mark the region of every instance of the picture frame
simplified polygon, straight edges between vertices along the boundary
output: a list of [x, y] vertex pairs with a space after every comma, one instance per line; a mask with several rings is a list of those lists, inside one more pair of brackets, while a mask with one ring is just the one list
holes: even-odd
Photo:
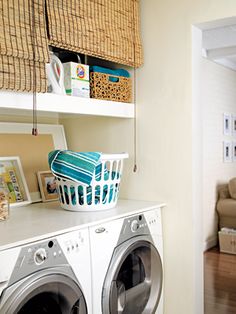
[[[67, 148], [67, 144], [63, 125], [53, 124], [40, 124], [40, 123], [37, 125], [38, 129], [38, 133], [41, 135], [51, 135], [53, 140], [54, 148], [55, 149], [59, 149], [66, 150]], [[0, 122], [0, 134], [10, 134], [14, 136], [14, 135], [23, 134], [28, 135], [26, 134], [31, 134], [32, 130], [32, 124], [30, 123], [5, 122], [4, 122]], [[39, 189], [36, 191], [30, 191], [30, 197], [33, 203], [34, 202], [38, 202], [42, 200], [41, 197]], [[38, 169], [34, 172], [32, 172], [32, 175], [35, 181], [35, 184], [38, 185], [37, 172], [37, 171], [41, 169]], [[27, 166], [28, 165], [24, 165], [23, 160], [22, 162], [23, 166]], [[10, 143], [9, 146], [11, 145]]]
[[22, 167], [20, 159], [18, 156], [13, 156], [11, 157], [0, 157], [0, 190], [7, 194], [9, 201], [10, 207], [17, 207], [26, 205], [31, 203], [31, 199], [27, 184], [25, 178]]
[[225, 113], [223, 115], [223, 134], [227, 136], [230, 136], [231, 134], [231, 114]]
[[39, 186], [42, 199], [43, 202], [55, 201], [59, 199], [59, 195], [57, 189], [56, 183], [56, 179], [54, 175], [53, 175], [51, 171], [40, 171], [37, 173]]
[[232, 156], [233, 162], [236, 162], [236, 142], [235, 140], [232, 144]]
[[232, 115], [232, 133], [235, 138], [236, 135], [236, 115]]
[[232, 162], [232, 143], [229, 141], [224, 141], [223, 144], [223, 161], [226, 163]]

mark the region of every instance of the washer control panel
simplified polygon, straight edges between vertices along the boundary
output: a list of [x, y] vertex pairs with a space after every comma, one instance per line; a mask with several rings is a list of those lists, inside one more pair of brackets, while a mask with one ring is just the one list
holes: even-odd
[[73, 236], [69, 235], [68, 236], [64, 235], [62, 237], [62, 242], [60, 242], [65, 250], [67, 254], [80, 252], [80, 248], [85, 245], [85, 240], [83, 235], [82, 232], [78, 231], [79, 232], [73, 232]]
[[132, 232], [136, 232], [139, 228], [140, 226], [138, 221], [137, 220], [133, 220], [131, 223], [131, 230]]
[[47, 256], [46, 250], [43, 248], [41, 248], [37, 250], [34, 254], [34, 260], [37, 265], [40, 265], [41, 264], [46, 260]]
[[59, 266], [64, 264], [68, 264], [68, 262], [57, 240], [58, 239], [49, 239], [51, 240], [40, 242], [36, 242], [32, 244], [26, 246], [22, 248], [20, 252], [15, 265], [14, 270], [10, 279], [10, 283], [13, 283], [30, 274], [41, 269], [48, 267], [52, 267]]

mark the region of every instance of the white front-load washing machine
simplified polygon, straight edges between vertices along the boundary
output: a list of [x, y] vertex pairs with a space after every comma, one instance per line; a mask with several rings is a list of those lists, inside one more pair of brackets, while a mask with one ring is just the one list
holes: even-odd
[[115, 219], [89, 228], [91, 249], [92, 277], [92, 292], [93, 314], [163, 314], [163, 303], [162, 292], [163, 288], [162, 245], [162, 238], [161, 215], [160, 208], [158, 208], [122, 218]]
[[0, 252], [0, 314], [91, 314], [91, 285], [90, 262], [90, 257], [88, 229], [82, 229], [80, 230], [59, 235], [55, 237], [11, 248]]

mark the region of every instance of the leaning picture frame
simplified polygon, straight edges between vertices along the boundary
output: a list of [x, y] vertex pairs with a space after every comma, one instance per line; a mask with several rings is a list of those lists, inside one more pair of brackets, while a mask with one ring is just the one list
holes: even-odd
[[39, 186], [42, 199], [43, 202], [54, 201], [55, 201], [59, 199], [58, 191], [57, 190], [56, 179], [54, 175], [53, 175], [51, 171], [40, 171], [37, 173]]
[[[39, 136], [51, 136], [53, 141], [53, 149], [59, 149], [66, 150], [67, 146], [64, 128], [62, 125], [54, 124], [37, 124]], [[0, 135], [11, 135], [15, 140], [15, 135], [18, 136], [30, 135], [32, 131], [32, 123], [2, 122], [0, 122]], [[30, 177], [31, 181], [33, 180], [37, 189], [33, 191], [32, 190], [30, 183], [28, 183], [30, 195], [32, 202], [37, 202], [42, 201], [41, 195], [40, 191], [38, 187], [38, 183], [37, 172], [41, 170], [46, 169], [44, 168], [40, 167], [30, 172]], [[9, 141], [9, 145], [7, 145], [5, 154], [9, 156], [17, 155], [19, 156], [17, 151], [12, 154], [12, 142]], [[27, 173], [28, 163], [28, 158], [25, 160], [21, 158], [21, 162], [25, 170], [25, 177], [29, 182], [29, 175], [27, 178], [28, 171]]]
[[0, 157], [0, 191], [4, 192], [7, 196], [9, 201], [10, 207], [17, 207], [26, 205], [31, 203], [31, 199], [23, 171], [23, 170], [19, 156], [13, 156], [9, 157]]

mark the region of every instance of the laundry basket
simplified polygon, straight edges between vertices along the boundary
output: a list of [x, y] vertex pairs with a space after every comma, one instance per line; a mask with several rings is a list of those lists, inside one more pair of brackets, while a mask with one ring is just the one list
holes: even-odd
[[103, 154], [100, 159], [101, 163], [101, 170], [100, 175], [95, 177], [95, 173], [90, 185], [90, 186], [81, 185], [81, 183], [73, 182], [75, 181], [65, 180], [59, 177], [56, 177], [58, 188], [59, 198], [62, 208], [67, 210], [76, 211], [91, 211], [104, 210], [109, 209], [115, 207], [118, 199], [119, 190], [123, 167], [123, 160], [129, 156], [126, 152], [121, 154]]

